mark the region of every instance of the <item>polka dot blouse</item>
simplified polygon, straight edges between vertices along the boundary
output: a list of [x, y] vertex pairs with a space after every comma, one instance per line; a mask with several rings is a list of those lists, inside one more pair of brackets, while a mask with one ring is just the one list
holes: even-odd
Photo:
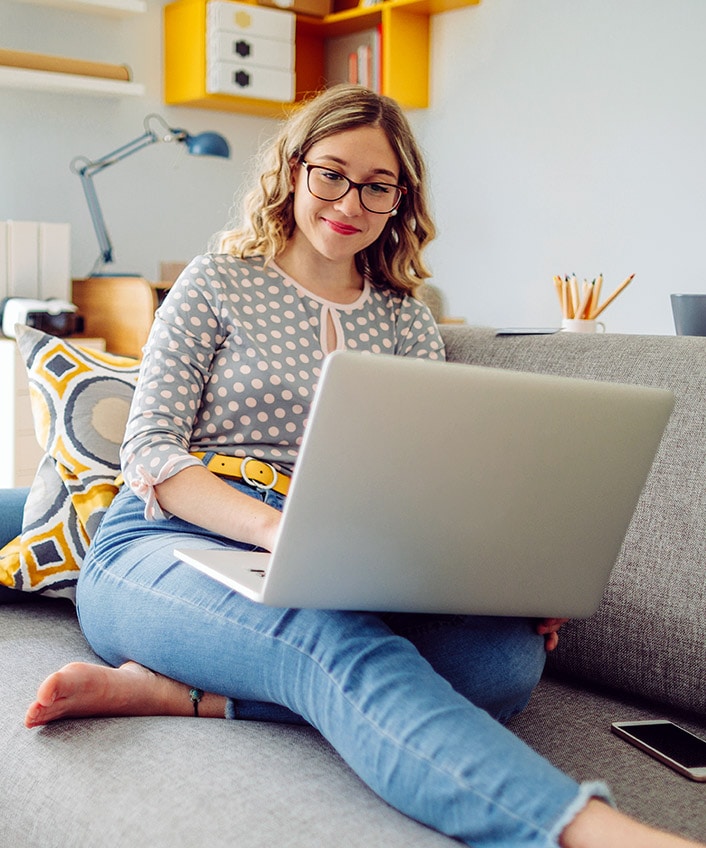
[[261, 258], [242, 260], [229, 255], [209, 254], [194, 259], [171, 288], [157, 313], [144, 353], [141, 373], [131, 410], [122, 451], [122, 464], [127, 484], [146, 501], [146, 517], [163, 517], [154, 495], [154, 486], [186, 467], [200, 462], [189, 451], [214, 451], [225, 455], [258, 457], [291, 475], [325, 356], [332, 350], [344, 348], [370, 352], [444, 359], [444, 348], [437, 326], [427, 307], [413, 298], [375, 287], [367, 280], [358, 300], [349, 304], [333, 303], [310, 292], [271, 263], [266, 266]]

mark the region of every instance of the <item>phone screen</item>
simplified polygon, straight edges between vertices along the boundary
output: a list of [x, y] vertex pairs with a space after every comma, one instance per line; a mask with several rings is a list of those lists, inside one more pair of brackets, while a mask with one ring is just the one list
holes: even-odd
[[661, 752], [671, 759], [680, 763], [689, 768], [706, 768], [706, 742], [674, 724], [668, 723], [656, 723], [654, 724], [637, 724], [624, 728], [626, 732], [653, 748]]

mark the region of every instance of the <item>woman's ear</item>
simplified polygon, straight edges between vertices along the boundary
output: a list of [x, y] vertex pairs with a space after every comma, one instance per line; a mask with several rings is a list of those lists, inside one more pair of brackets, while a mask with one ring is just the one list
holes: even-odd
[[293, 159], [289, 161], [290, 173], [290, 194], [293, 194], [296, 187], [296, 182], [298, 175], [300, 167], [300, 163], [297, 159]]

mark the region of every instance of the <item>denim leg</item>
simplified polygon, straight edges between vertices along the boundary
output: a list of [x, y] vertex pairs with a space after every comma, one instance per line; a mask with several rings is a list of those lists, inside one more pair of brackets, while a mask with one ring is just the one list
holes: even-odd
[[540, 679], [545, 663], [544, 639], [536, 633], [534, 622], [529, 619], [456, 615], [394, 614], [387, 613], [381, 617], [396, 633], [410, 640], [437, 672], [448, 681], [458, 692], [501, 722], [506, 722], [526, 706], [530, 696]]
[[[128, 532], [127, 521], [117, 518], [103, 524], [80, 576], [78, 600], [82, 627], [95, 650], [115, 666], [128, 658], [194, 686], [240, 700], [276, 703], [299, 715], [321, 731], [356, 773], [390, 804], [414, 818], [476, 847], [515, 848], [522, 846], [556, 846], [558, 833], [591, 794], [607, 794], [602, 786], [580, 787], [524, 744], [435, 670], [408, 638], [398, 635], [380, 615], [340, 611], [284, 610], [256, 605], [173, 558], [172, 547], [185, 541], [183, 531], [146, 535], [144, 523], [139, 532]], [[189, 544], [213, 544], [213, 540], [189, 535]]]
[[[379, 616], [394, 632], [410, 641], [437, 672], [449, 682], [455, 690], [503, 724], [523, 710], [540, 679], [545, 663], [544, 639], [536, 633], [534, 623], [528, 619], [450, 615], [406, 614], [384, 614]], [[233, 719], [270, 721], [288, 723], [305, 723], [301, 717], [278, 705], [264, 702], [234, 701], [229, 704], [226, 715]]]

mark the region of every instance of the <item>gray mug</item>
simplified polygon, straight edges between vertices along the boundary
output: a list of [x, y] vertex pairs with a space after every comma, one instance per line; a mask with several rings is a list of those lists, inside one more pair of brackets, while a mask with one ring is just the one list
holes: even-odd
[[675, 327], [677, 335], [706, 336], [706, 294], [672, 294], [670, 297]]

